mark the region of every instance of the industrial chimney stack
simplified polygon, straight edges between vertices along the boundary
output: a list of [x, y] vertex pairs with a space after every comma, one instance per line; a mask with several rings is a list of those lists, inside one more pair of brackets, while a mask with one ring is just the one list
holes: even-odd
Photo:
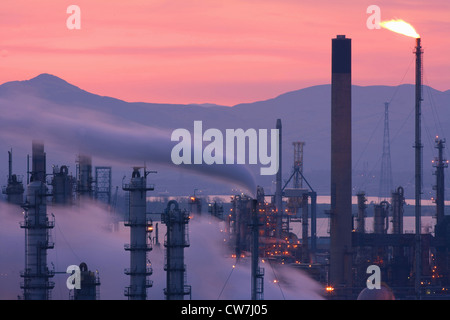
[[338, 35], [332, 42], [332, 74], [331, 97], [331, 213], [331, 221], [330, 236], [331, 240], [330, 251], [330, 268], [329, 279], [330, 285], [334, 286], [339, 295], [339, 289], [351, 287], [352, 256], [351, 252], [352, 248], [352, 187], [351, 170], [352, 160], [351, 155], [352, 151], [351, 126], [351, 40], [342, 35]]

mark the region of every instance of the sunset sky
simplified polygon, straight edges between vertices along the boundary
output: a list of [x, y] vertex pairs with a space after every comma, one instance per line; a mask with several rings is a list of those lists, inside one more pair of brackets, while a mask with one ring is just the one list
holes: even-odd
[[[330, 83], [331, 55], [331, 39], [341, 33], [352, 39], [353, 53], [353, 83], [359, 85], [395, 85], [414, 82], [413, 55], [415, 40], [384, 29], [371, 30], [366, 27], [368, 5], [379, 5], [382, 20], [400, 18], [412, 24], [421, 36], [424, 50], [424, 83], [440, 90], [450, 90], [450, 2], [446, 0], [421, 1], [417, 0], [362, 1], [240, 0], [74, 0], [70, 1], [56, 0], [3, 0], [0, 9], [0, 82], [30, 79], [42, 73], [50, 73], [93, 93], [110, 96], [129, 101], [176, 103], [214, 103], [228, 105], [267, 99], [286, 92], [314, 85]], [[81, 10], [81, 30], [69, 30], [66, 25], [68, 5], [77, 4]]]

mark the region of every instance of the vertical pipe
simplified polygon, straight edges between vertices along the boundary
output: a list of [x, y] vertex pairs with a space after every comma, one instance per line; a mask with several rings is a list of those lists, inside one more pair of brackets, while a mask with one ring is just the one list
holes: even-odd
[[275, 203], [277, 211], [276, 230], [276, 235], [277, 239], [281, 239], [282, 235], [281, 236], [282, 226], [283, 211], [282, 204], [282, 128], [281, 119], [277, 119], [276, 126], [277, 131], [278, 129], [279, 137], [279, 152], [278, 156], [279, 168], [276, 175], [276, 182]]
[[251, 263], [251, 277], [252, 281], [251, 286], [251, 300], [257, 300], [257, 276], [259, 257], [259, 234], [257, 210], [257, 200], [252, 200], [252, 210], [251, 208], [252, 215], [252, 221], [251, 225], [252, 229], [252, 240]]
[[30, 170], [29, 166], [30, 158], [28, 153], [27, 158], [27, 186], [30, 182]]
[[11, 183], [12, 179], [12, 148], [11, 151], [8, 151], [8, 166], [9, 164], [8, 169], [9, 167], [8, 174], [8, 183]]
[[252, 237], [251, 260], [251, 300], [263, 300], [264, 283], [264, 269], [259, 267], [259, 228], [263, 225], [259, 220], [258, 212], [264, 205], [264, 192], [262, 188], [258, 187], [257, 192], [257, 199], [251, 200], [251, 221], [250, 226], [252, 229]]
[[309, 252], [308, 233], [308, 229], [309, 225], [308, 220], [309, 216], [308, 211], [308, 193], [303, 193], [302, 200], [302, 262], [305, 263], [310, 263]]
[[314, 257], [315, 254], [317, 245], [316, 236], [317, 232], [315, 231], [317, 230], [316, 211], [317, 196], [316, 192], [313, 191], [308, 194], [310, 194], [311, 202], [311, 252]]
[[351, 39], [339, 34], [332, 42], [332, 74], [331, 97], [331, 210], [330, 233], [331, 242], [330, 247], [330, 266], [329, 281], [336, 289], [349, 287], [353, 284], [351, 274], [352, 268], [351, 242], [352, 230], [352, 207], [351, 198], [352, 194], [351, 165], [352, 158], [351, 137]]

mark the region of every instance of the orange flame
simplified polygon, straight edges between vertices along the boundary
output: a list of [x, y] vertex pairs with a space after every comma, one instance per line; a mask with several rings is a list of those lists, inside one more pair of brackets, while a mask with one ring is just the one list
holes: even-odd
[[380, 23], [380, 26], [387, 29], [400, 34], [415, 38], [420, 38], [420, 35], [417, 33], [412, 25], [400, 19], [396, 20], [392, 20], [388, 21], [384, 21]]

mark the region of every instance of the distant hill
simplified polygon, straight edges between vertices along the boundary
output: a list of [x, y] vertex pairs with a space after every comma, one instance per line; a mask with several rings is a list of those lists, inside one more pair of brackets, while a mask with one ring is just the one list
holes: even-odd
[[[90, 93], [53, 75], [42, 74], [30, 80], [6, 82], [0, 86], [0, 107], [2, 111], [1, 119], [0, 156], [4, 152], [4, 161], [0, 161], [0, 176], [7, 176], [7, 150], [14, 149], [15, 168], [23, 174], [26, 154], [31, 152], [31, 139], [40, 138], [46, 140], [47, 165], [69, 163], [75, 172], [75, 155], [82, 150], [92, 153], [94, 164], [112, 163], [114, 178], [118, 185], [125, 174], [129, 175], [131, 166], [146, 162], [149, 167], [158, 167], [158, 174], [151, 177], [160, 191], [179, 192], [191, 192], [195, 189], [203, 189], [209, 193], [231, 191], [232, 184], [225, 184], [220, 180], [196, 178], [188, 171], [164, 165], [164, 161], [170, 161], [170, 150], [175, 143], [170, 141], [170, 133], [177, 128], [185, 128], [192, 131], [194, 120], [202, 120], [204, 128], [232, 129], [237, 128], [274, 128], [277, 118], [282, 119], [283, 131], [283, 179], [287, 180], [292, 169], [293, 155], [292, 141], [304, 141], [304, 174], [308, 181], [319, 194], [329, 194], [330, 150], [330, 85], [319, 85], [285, 93], [272, 99], [226, 107], [211, 103], [199, 104], [164, 104], [127, 102]], [[377, 195], [381, 162], [384, 111], [384, 102], [392, 100], [389, 108], [392, 168], [395, 186], [402, 185], [409, 196], [414, 192], [414, 85], [405, 84], [396, 87], [386, 86], [352, 86], [353, 180], [354, 190], [365, 190], [368, 195]], [[430, 87], [424, 87], [422, 140], [424, 145], [424, 197], [429, 198], [433, 193], [431, 189], [434, 179], [431, 161], [436, 155], [434, 136], [450, 137], [450, 91], [441, 92]], [[259, 177], [259, 166], [253, 166], [249, 169], [254, 173], [257, 184], [263, 185], [270, 195], [274, 177]], [[245, 176], [246, 172], [227, 173], [225, 169], [218, 173], [210, 168], [196, 168], [200, 170], [210, 170], [209, 174], [232, 180]]]

